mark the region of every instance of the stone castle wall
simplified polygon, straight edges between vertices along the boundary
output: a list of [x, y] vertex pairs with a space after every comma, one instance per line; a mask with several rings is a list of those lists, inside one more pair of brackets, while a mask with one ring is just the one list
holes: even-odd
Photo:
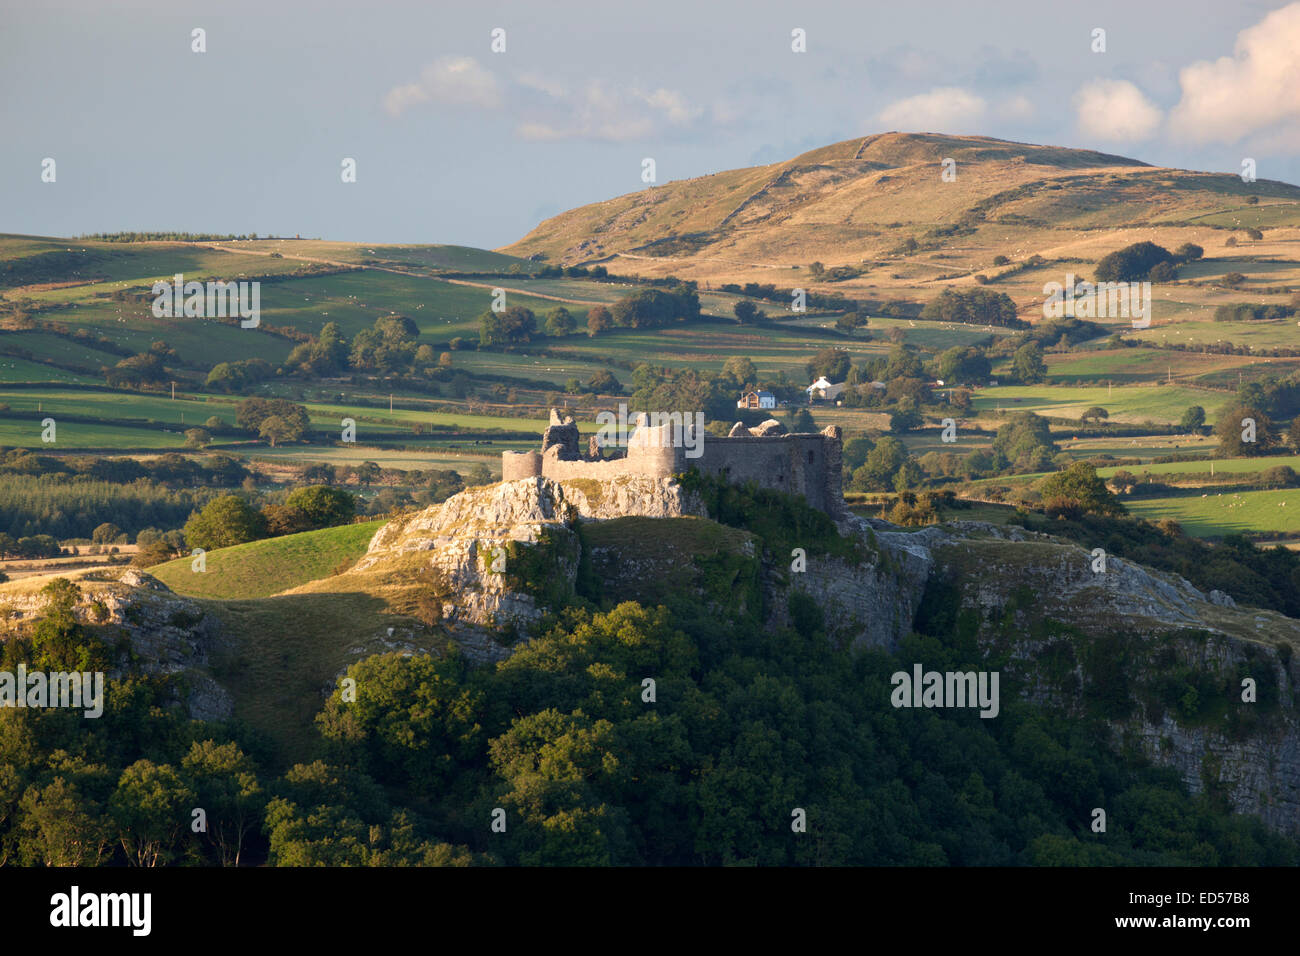
[[698, 457], [687, 457], [687, 448], [673, 443], [670, 425], [653, 428], [643, 425], [632, 435], [625, 457], [607, 459], [582, 456], [578, 451], [578, 427], [571, 420], [563, 421], [553, 412], [551, 425], [545, 432], [542, 452], [503, 452], [503, 481], [540, 476], [559, 481], [584, 478], [606, 480], [630, 474], [662, 479], [693, 468], [736, 484], [752, 482], [761, 487], [803, 496], [809, 504], [836, 518], [844, 513], [842, 490], [841, 433], [834, 425], [819, 433], [743, 435], [735, 434], [724, 438], [706, 434], [701, 437]]

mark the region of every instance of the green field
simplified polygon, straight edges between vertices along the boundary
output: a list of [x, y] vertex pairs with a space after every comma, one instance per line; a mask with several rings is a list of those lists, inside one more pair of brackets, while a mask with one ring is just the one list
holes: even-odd
[[[1260, 360], [1248, 356], [1216, 355], [1145, 348], [1121, 348], [1048, 354], [1044, 357], [1048, 370], [1048, 381], [1052, 384], [1112, 382], [1116, 384], [1164, 382], [1171, 377], [1177, 383], [1206, 385], [1227, 384], [1224, 377], [1228, 372], [1234, 386], [1236, 382], [1235, 370], [1257, 364]], [[1286, 360], [1275, 360], [1281, 365]]]
[[1197, 461], [1156, 463], [1120, 468], [1097, 468], [1098, 475], [1108, 478], [1113, 476], [1117, 471], [1126, 470], [1135, 474], [1168, 475], [1209, 474], [1212, 468], [1215, 475], [1233, 475], [1258, 473], [1272, 468], [1286, 466], [1300, 471], [1300, 456], [1275, 456], [1251, 458], [1219, 459], [1212, 461]]
[[1076, 419], [1092, 405], [1107, 408], [1111, 421], [1139, 423], [1146, 421], [1169, 424], [1178, 422], [1188, 407], [1199, 405], [1205, 409], [1207, 423], [1213, 424], [1216, 412], [1230, 399], [1227, 394], [1177, 386], [1155, 386], [1078, 387], [1064, 386], [999, 386], [978, 389], [973, 396], [973, 406], [980, 414], [1005, 416], [1018, 411], [1030, 411], [1046, 416]]
[[[524, 450], [524, 443], [499, 443], [477, 453], [467, 450], [463, 454], [439, 446], [426, 451], [393, 450], [351, 446], [322, 447], [296, 446], [274, 448], [260, 447], [248, 458], [283, 464], [305, 464], [322, 463], [334, 466], [344, 465], [355, 466], [367, 461], [374, 462], [383, 468], [406, 470], [453, 470], [463, 473], [478, 463], [484, 464], [495, 477], [501, 473], [501, 452], [505, 450]], [[527, 443], [527, 450], [534, 450], [536, 443]]]
[[584, 334], [546, 342], [549, 347], [573, 353], [580, 361], [598, 363], [607, 358], [637, 364], [644, 362], [717, 371], [732, 356], [749, 357], [765, 376], [784, 370], [794, 381], [804, 382], [805, 364], [820, 349], [832, 347], [847, 349], [855, 363], [888, 352], [889, 343], [856, 341], [840, 338], [825, 338], [803, 334], [796, 326], [762, 325], [743, 327], [730, 323], [695, 323], [651, 329], [611, 331], [590, 339]]
[[75, 384], [97, 384], [102, 379], [81, 374], [16, 357], [0, 356], [0, 383], [42, 383], [49, 382]]
[[[35, 447], [42, 445], [39, 422], [46, 417], [54, 418], [58, 429], [56, 451], [67, 451], [79, 447], [174, 448], [184, 444], [183, 430], [201, 426], [208, 417], [216, 415], [226, 426], [235, 426], [237, 398], [178, 395], [175, 401], [164, 394], [125, 392], [106, 390], [0, 389], [0, 402], [10, 405], [10, 415], [0, 418], [0, 445]], [[525, 432], [543, 434], [547, 418], [502, 417], [405, 409], [307, 402], [312, 427], [328, 432], [339, 431], [342, 419], [349, 416], [357, 421], [357, 440], [363, 442], [368, 438], [416, 444], [440, 439], [428, 431], [429, 426], [450, 426], [459, 430]], [[110, 419], [103, 424], [60, 421], [60, 415]], [[272, 451], [264, 444], [238, 439], [249, 444], [245, 450]], [[595, 433], [595, 422], [581, 422], [578, 427], [585, 433]], [[425, 434], [417, 438], [412, 429], [417, 424], [425, 426]], [[292, 446], [274, 451], [291, 454], [305, 446]], [[231, 444], [218, 439], [216, 445]]]
[[[905, 343], [936, 351], [942, 351], [955, 346], [965, 346], [988, 340], [992, 334], [987, 328], [972, 325], [912, 319], [903, 319], [872, 315], [864, 331], [871, 335], [876, 350], [887, 351], [893, 346], [887, 337], [892, 329], [901, 329]], [[835, 318], [820, 317], [806, 318], [782, 314], [782, 323], [793, 328], [805, 326], [830, 330], [835, 328]]]
[[199, 573], [192, 569], [192, 558], [184, 557], [147, 569], [177, 593], [190, 597], [224, 600], [236, 600], [266, 597], [328, 575], [342, 564], [353, 562], [364, 553], [372, 537], [385, 522], [378, 520], [262, 540], [212, 551], [206, 555], [206, 571]]
[[235, 251], [264, 253], [279, 252], [291, 261], [296, 257], [359, 264], [376, 261], [387, 267], [440, 271], [484, 272], [528, 265], [525, 261], [512, 256], [483, 249], [454, 245], [371, 244], [307, 239], [259, 239], [217, 243], [221, 248]]
[[[1135, 339], [1165, 344], [1193, 344], [1200, 345], [1230, 343], [1236, 346], [1248, 346], [1255, 349], [1278, 348], [1300, 348], [1300, 332], [1295, 319], [1283, 319], [1231, 322], [1215, 322], [1208, 314], [1202, 318], [1170, 324], [1160, 324], [1130, 333]], [[1250, 302], [1253, 296], [1243, 290], [1232, 298], [1233, 302]]]
[[1176, 521], [1191, 535], [1217, 537], [1232, 533], [1271, 532], [1290, 535], [1300, 533], [1300, 489], [1278, 490], [1196, 495], [1133, 500], [1125, 500], [1124, 504], [1133, 515], [1154, 521], [1169, 519]]

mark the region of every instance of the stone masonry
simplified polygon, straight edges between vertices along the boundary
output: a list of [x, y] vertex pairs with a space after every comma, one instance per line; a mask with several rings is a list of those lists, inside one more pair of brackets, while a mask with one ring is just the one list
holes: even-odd
[[[503, 481], [539, 476], [559, 481], [585, 478], [607, 480], [627, 474], [664, 479], [693, 468], [737, 484], [752, 482], [761, 487], [803, 496], [809, 504], [838, 519], [845, 514], [842, 492], [841, 431], [833, 425], [818, 433], [786, 433], [782, 424], [771, 419], [750, 430], [739, 422], [725, 438], [711, 435], [691, 436], [691, 441], [674, 441], [672, 424], [651, 425], [645, 413], [639, 415], [625, 455], [606, 459], [593, 439], [583, 454], [577, 423], [552, 409], [540, 452], [503, 452]], [[687, 457], [691, 447], [700, 451], [699, 457]]]

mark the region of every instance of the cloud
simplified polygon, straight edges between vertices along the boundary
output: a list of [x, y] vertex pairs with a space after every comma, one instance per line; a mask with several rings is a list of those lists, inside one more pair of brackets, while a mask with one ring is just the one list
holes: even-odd
[[1170, 114], [1170, 130], [1177, 138], [1195, 143], [1237, 141], [1249, 135], [1260, 134], [1279, 145], [1300, 145], [1300, 58], [1295, 54], [1300, 47], [1300, 3], [1294, 3], [1268, 14], [1261, 22], [1238, 33], [1233, 56], [1193, 63], [1179, 71], [1182, 97]]
[[1074, 99], [1080, 131], [1084, 134], [1107, 142], [1125, 142], [1147, 139], [1158, 129], [1162, 121], [1162, 112], [1132, 83], [1125, 80], [1098, 79], [1085, 84], [1075, 95]]
[[443, 57], [424, 67], [417, 82], [393, 87], [383, 96], [383, 106], [390, 115], [397, 116], [414, 106], [431, 103], [492, 109], [498, 108], [503, 103], [497, 78], [472, 57]]
[[520, 122], [515, 131], [524, 139], [538, 141], [553, 141], [566, 139], [623, 142], [648, 139], [691, 127], [704, 116], [705, 109], [691, 104], [680, 91], [663, 88], [644, 90], [637, 87], [625, 87], [594, 80], [574, 94], [563, 93], [558, 85], [547, 87], [533, 77], [532, 89], [544, 94], [544, 101], [528, 112], [545, 114]]
[[[595, 79], [576, 87], [540, 73], [528, 72], [501, 80], [472, 57], [445, 57], [425, 66], [417, 82], [393, 87], [382, 98], [383, 107], [391, 116], [399, 116], [414, 107], [431, 103], [499, 110], [514, 120], [516, 134], [528, 141], [591, 140], [622, 142], [654, 138], [694, 127], [707, 114], [705, 108], [693, 105], [681, 91], [664, 87], [650, 88], [614, 84]], [[739, 116], [724, 103], [713, 107], [711, 121], [715, 125], [728, 123]]]
[[969, 133], [979, 131], [980, 122], [987, 108], [986, 102], [980, 97], [960, 87], [935, 88], [929, 92], [896, 101], [879, 112], [877, 120], [887, 128], [920, 132]]

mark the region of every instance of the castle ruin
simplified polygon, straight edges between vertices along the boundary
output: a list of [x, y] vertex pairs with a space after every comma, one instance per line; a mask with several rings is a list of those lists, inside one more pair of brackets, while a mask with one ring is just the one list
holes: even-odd
[[[636, 430], [627, 443], [626, 455], [607, 458], [594, 435], [584, 451], [575, 420], [552, 409], [540, 452], [504, 452], [502, 462], [503, 481], [540, 476], [559, 481], [587, 478], [606, 481], [628, 474], [664, 479], [693, 468], [735, 484], [751, 482], [764, 488], [802, 496], [812, 506], [837, 519], [845, 514], [842, 492], [841, 432], [838, 426], [831, 426], [818, 433], [787, 433], [780, 423], [771, 419], [752, 429], [738, 422], [726, 438], [688, 430], [688, 441], [682, 441], [682, 429], [671, 424], [651, 425], [645, 412], [636, 417]], [[688, 449], [699, 451], [697, 456], [688, 455]]]

